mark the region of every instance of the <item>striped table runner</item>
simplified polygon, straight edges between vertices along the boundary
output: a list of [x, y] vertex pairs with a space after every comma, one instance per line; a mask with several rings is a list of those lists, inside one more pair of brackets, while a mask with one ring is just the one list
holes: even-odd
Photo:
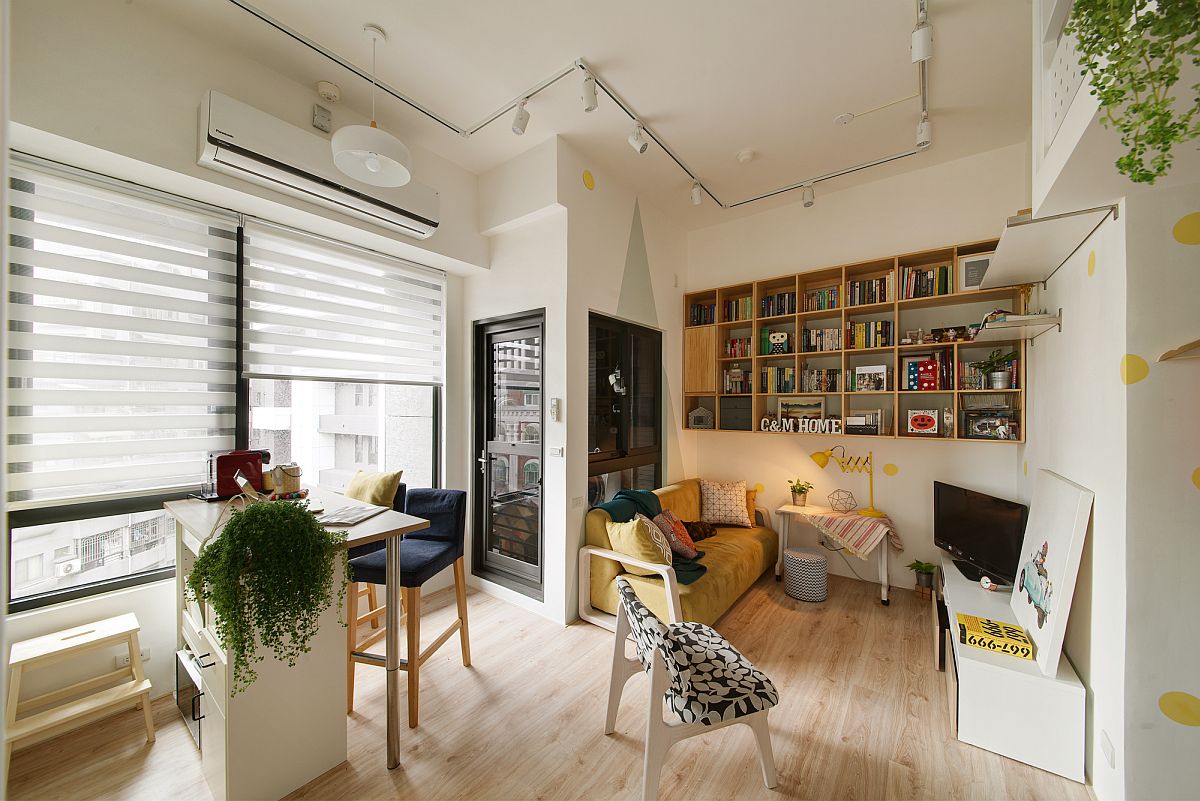
[[890, 518], [886, 517], [879, 518], [862, 516], [855, 512], [818, 512], [813, 511], [803, 513], [808, 521], [824, 534], [832, 539], [849, 553], [865, 560], [868, 554], [874, 550], [886, 534], [891, 545], [898, 551], [903, 551], [903, 543]]

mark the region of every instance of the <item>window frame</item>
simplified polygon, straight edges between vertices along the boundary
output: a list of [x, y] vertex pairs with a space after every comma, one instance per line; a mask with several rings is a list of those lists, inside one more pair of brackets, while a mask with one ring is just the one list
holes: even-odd
[[[157, 510], [167, 501], [186, 499], [196, 493], [199, 484], [153, 491], [87, 498], [67, 503], [51, 502], [45, 505], [7, 511], [6, 534], [10, 548], [13, 529], [51, 523], [57, 523]], [[10, 558], [5, 566], [9, 577], [6, 607], [8, 614], [15, 614], [128, 588], [174, 579], [177, 571], [175, 565], [12, 599], [13, 564]], [[240, 222], [236, 228], [235, 386], [234, 448], [247, 450], [250, 440], [250, 378], [245, 371], [245, 225]], [[55, 162], [14, 151], [20, 161], [30, 166], [62, 174], [72, 179], [167, 204], [226, 213], [233, 211]], [[432, 390], [432, 472], [434, 489], [442, 486], [442, 425], [445, 397], [444, 384], [427, 384]], [[404, 384], [408, 382], [345, 379], [347, 383]]]

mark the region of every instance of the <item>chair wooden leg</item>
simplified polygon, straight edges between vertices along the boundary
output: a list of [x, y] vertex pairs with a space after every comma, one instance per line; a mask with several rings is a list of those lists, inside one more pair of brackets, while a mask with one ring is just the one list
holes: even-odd
[[643, 801], [652, 801], [656, 799], [661, 778], [661, 773], [667, 752], [673, 743], [672, 733], [663, 719], [663, 696], [667, 688], [666, 668], [660, 655], [656, 653], [650, 677], [650, 704], [647, 717], [642, 794]]
[[415, 728], [418, 722], [419, 679], [420, 665], [420, 586], [411, 588], [402, 588], [402, 594], [405, 599], [406, 614], [407, 652], [408, 722], [410, 728]]
[[355, 673], [355, 665], [352, 654], [356, 647], [357, 633], [357, 622], [359, 603], [359, 584], [353, 582], [348, 585], [347, 592], [347, 687], [346, 710], [348, 715], [353, 712]]
[[618, 609], [614, 648], [611, 670], [607, 713], [604, 732], [607, 736], [615, 731], [615, 723], [623, 693], [623, 689], [629, 678], [641, 669], [640, 663], [636, 667], [625, 657], [625, 643], [631, 630], [623, 605]]
[[458, 616], [460, 621], [460, 643], [462, 655], [463, 665], [467, 667], [471, 665], [468, 625], [468, 615], [466, 593], [465, 568], [465, 557], [459, 557], [454, 563], [453, 568]]
[[[377, 598], [376, 585], [372, 583], [367, 585], [367, 589], [369, 609], [373, 611], [378, 608], [378, 602]], [[381, 625], [378, 617], [371, 618], [371, 629], [378, 629]]]
[[757, 742], [760, 760], [765, 786], [769, 789], [775, 788], [777, 782], [776, 777], [776, 772], [768, 724], [768, 709], [748, 717], [746, 723], [753, 731]]

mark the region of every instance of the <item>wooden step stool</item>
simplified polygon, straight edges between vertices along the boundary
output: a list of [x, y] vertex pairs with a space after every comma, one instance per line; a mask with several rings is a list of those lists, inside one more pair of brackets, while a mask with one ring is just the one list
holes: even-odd
[[[9, 758], [15, 744], [30, 745], [139, 704], [144, 712], [148, 743], [155, 740], [150, 700], [151, 683], [144, 675], [138, 638], [139, 625], [135, 614], [129, 613], [13, 644], [10, 651], [5, 726], [5, 747]], [[108, 673], [24, 700], [19, 700], [22, 678], [25, 673], [76, 657], [85, 652], [122, 644], [127, 644], [130, 664]]]

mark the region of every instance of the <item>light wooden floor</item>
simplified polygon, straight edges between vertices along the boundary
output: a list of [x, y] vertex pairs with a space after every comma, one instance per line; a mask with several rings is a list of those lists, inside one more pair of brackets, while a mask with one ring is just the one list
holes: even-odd
[[[679, 744], [668, 755], [659, 797], [663, 799], [885, 798], [1088, 799], [1085, 787], [949, 738], [942, 674], [932, 671], [926, 601], [896, 589], [890, 608], [879, 605], [876, 585], [830, 576], [830, 600], [820, 605], [793, 601], [770, 576], [763, 578], [722, 620], [717, 628], [777, 683], [782, 701], [770, 716], [779, 780], [775, 792], [764, 789], [750, 730], [739, 725]], [[356, 711], [349, 725], [350, 760], [290, 795], [294, 799], [424, 798], [489, 799], [634, 799], [640, 790], [642, 736], [647, 706], [645, 677], [635, 677], [628, 685], [614, 736], [602, 734], [612, 634], [582, 623], [563, 628], [478, 592], [470, 596], [473, 669], [463, 669], [453, 642], [441, 649], [422, 670], [421, 728], [403, 731], [403, 768], [388, 772], [384, 765], [384, 673], [379, 669], [359, 665]], [[155, 703], [158, 742], [147, 746], [138, 713], [132, 711], [13, 755], [9, 790], [11, 799], [121, 798], [211, 801], [195, 748], [169, 697]], [[439, 632], [452, 616], [453, 595], [432, 595], [425, 609], [426, 631]]]

